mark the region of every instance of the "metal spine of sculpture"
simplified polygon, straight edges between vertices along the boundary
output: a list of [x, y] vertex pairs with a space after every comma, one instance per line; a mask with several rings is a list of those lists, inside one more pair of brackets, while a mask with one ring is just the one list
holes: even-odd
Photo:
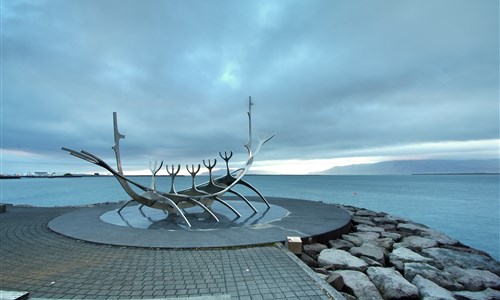
[[[216, 166], [217, 160], [208, 160], [208, 165], [203, 159], [203, 163], [209, 172], [209, 181], [198, 185], [194, 182], [202, 165], [191, 165], [191, 169], [186, 164], [186, 168], [192, 179], [191, 187], [180, 191], [176, 191], [174, 180], [180, 169], [180, 165], [177, 165], [177, 170], [173, 164], [170, 170], [167, 164], [166, 169], [171, 178], [170, 192], [157, 191], [155, 177], [163, 164], [163, 160], [157, 169], [157, 162], [150, 166], [152, 177], [151, 187], [144, 186], [126, 177], [123, 171], [120, 154], [120, 140], [126, 136], [119, 132], [116, 112], [113, 113], [114, 135], [114, 144], [112, 148], [115, 153], [117, 169], [114, 169], [98, 157], [84, 150], [78, 151], [63, 147], [62, 150], [69, 152], [71, 155], [102, 167], [114, 175], [122, 187], [132, 199], [119, 209], [118, 213], [131, 202], [135, 202], [153, 208], [167, 211], [171, 214], [177, 214], [187, 226], [191, 227], [183, 209], [195, 206], [199, 206], [218, 222], [218, 218], [210, 209], [213, 202], [219, 202], [233, 212], [238, 217], [242, 217], [239, 212], [221, 197], [228, 192], [243, 200], [255, 213], [257, 210], [246, 197], [233, 189], [237, 185], [243, 185], [256, 193], [269, 208], [270, 206], [266, 198], [252, 185], [242, 179], [251, 166], [256, 156], [260, 151], [263, 145], [272, 138], [274, 134], [259, 138], [257, 146], [253, 148], [252, 132], [251, 111], [253, 103], [250, 96], [248, 113], [249, 127], [249, 142], [244, 145], [248, 153], [248, 158], [244, 166], [234, 172], [230, 172], [229, 162], [234, 152], [219, 153], [220, 157], [226, 162], [226, 175], [213, 179], [212, 169]], [[130, 186], [132, 185], [141, 189], [144, 193], [138, 194]]]

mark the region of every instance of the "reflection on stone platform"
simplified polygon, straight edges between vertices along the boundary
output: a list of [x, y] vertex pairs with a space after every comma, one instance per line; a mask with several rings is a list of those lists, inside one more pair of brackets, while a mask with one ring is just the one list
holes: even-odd
[[185, 209], [185, 215], [191, 224], [191, 229], [180, 221], [179, 216], [163, 211], [145, 206], [136, 205], [124, 208], [119, 215], [117, 208], [101, 215], [100, 219], [104, 222], [120, 226], [145, 229], [176, 230], [198, 230], [221, 229], [253, 226], [272, 222], [286, 217], [289, 212], [283, 207], [276, 205], [272, 205], [269, 208], [265, 203], [255, 202], [253, 204], [257, 210], [256, 214], [252, 210], [244, 209], [248, 206], [244, 201], [226, 201], [237, 210], [241, 212], [241, 217], [237, 217], [231, 210], [217, 202], [212, 205], [211, 210], [218, 218], [220, 222], [216, 222], [212, 217], [199, 207], [193, 207]]

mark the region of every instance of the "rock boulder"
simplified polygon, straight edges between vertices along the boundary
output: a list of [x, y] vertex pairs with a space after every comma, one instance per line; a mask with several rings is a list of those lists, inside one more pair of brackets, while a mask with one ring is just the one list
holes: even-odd
[[432, 261], [432, 259], [423, 256], [407, 248], [403, 247], [395, 249], [394, 249], [389, 256], [389, 257], [391, 261], [393, 260], [405, 262], [423, 262], [423, 263]]
[[329, 240], [328, 243], [331, 248], [333, 248], [347, 251], [351, 248], [354, 247], [354, 244], [348, 241], [341, 239], [336, 239], [334, 240]]
[[318, 263], [311, 257], [305, 253], [303, 253], [300, 255], [300, 259], [307, 265], [312, 268], [316, 268], [318, 267]]
[[405, 248], [420, 250], [426, 248], [436, 247], [439, 243], [435, 240], [418, 236], [409, 236], [404, 238], [400, 241], [400, 242], [393, 245], [394, 248], [407, 247]]
[[406, 280], [399, 272], [392, 268], [372, 267], [367, 268], [367, 274], [373, 283], [378, 289], [384, 298], [385, 299], [419, 299], [419, 292], [418, 288]]
[[303, 246], [303, 252], [315, 259], [316, 259], [320, 252], [328, 248], [327, 246], [319, 243], [315, 243], [311, 244], [307, 244]]
[[456, 266], [467, 269], [476, 269], [489, 270], [499, 276], [500, 276], [500, 262], [497, 261], [487, 256], [478, 254], [465, 252], [442, 248], [430, 248], [422, 250], [424, 254], [438, 261], [444, 266]]
[[334, 274], [338, 274], [343, 278], [344, 284], [344, 289], [346, 290], [355, 296], [360, 300], [370, 300], [372, 299], [377, 300], [381, 300], [383, 299], [376, 287], [364, 273], [356, 271], [344, 270], [339, 271], [335, 271]]
[[359, 232], [384, 232], [385, 230], [383, 228], [375, 226], [370, 226], [365, 224], [362, 224], [355, 226], [355, 229]]
[[451, 274], [456, 278], [457, 282], [461, 283], [467, 290], [472, 291], [479, 291], [487, 288], [500, 289], [500, 277], [493, 273], [487, 270], [465, 269], [455, 266], [445, 267], [445, 271]]
[[343, 250], [333, 249], [324, 249], [320, 254], [317, 260], [320, 267], [334, 266], [336, 270], [337, 269], [355, 270], [360, 271], [364, 271], [368, 267], [367, 263], [360, 259]]
[[382, 265], [385, 265], [385, 257], [383, 249], [379, 247], [364, 243], [362, 246], [358, 247], [354, 247], [349, 250], [349, 252], [353, 255], [358, 257], [365, 256], [374, 260]]
[[455, 299], [452, 293], [444, 288], [429, 280], [424, 278], [420, 275], [416, 275], [411, 283], [418, 288], [420, 296], [424, 299], [429, 300], [453, 300]]
[[486, 289], [486, 290], [478, 292], [463, 291], [459, 292], [454, 292], [454, 295], [456, 299], [461, 300], [496, 300], [500, 299], [500, 291], [495, 290], [490, 288]]
[[453, 276], [449, 273], [424, 263], [414, 263], [410, 262], [404, 264], [404, 276], [408, 281], [412, 281], [418, 275], [433, 282], [446, 289], [454, 291], [462, 290], [464, 289], [463, 285], [457, 282]]

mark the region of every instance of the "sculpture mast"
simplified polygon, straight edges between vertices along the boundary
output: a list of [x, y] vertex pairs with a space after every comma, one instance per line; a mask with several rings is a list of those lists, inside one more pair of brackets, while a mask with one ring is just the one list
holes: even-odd
[[112, 148], [114, 150], [116, 158], [117, 164], [117, 169], [119, 174], [123, 176], [123, 171], [121, 162], [119, 145], [119, 141], [121, 138], [125, 138], [125, 135], [120, 134], [118, 130], [117, 119], [117, 113], [113, 111], [113, 115], [114, 135], [114, 142], [115, 142]]
[[248, 114], [249, 122], [249, 140], [247, 144], [245, 146], [249, 152], [249, 155], [253, 154], [252, 153], [252, 128], [251, 113], [253, 102], [252, 104], [251, 96], [249, 96], [249, 109], [247, 113]]

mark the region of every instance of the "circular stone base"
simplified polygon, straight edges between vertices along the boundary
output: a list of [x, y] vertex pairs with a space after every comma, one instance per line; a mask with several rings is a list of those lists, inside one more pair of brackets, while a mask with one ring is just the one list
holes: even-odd
[[259, 212], [254, 214], [252, 209], [244, 202], [233, 200], [227, 202], [241, 213], [242, 217], [238, 218], [233, 212], [226, 207], [215, 203], [211, 208], [220, 221], [216, 222], [208, 213], [199, 208], [187, 209], [187, 217], [191, 224], [191, 229], [176, 216], [170, 216], [162, 211], [145, 207], [140, 210], [138, 205], [125, 208], [120, 216], [117, 211], [122, 205], [100, 206], [88, 208], [82, 208], [57, 217], [50, 221], [48, 225], [51, 230], [66, 236], [81, 240], [110, 245], [161, 248], [206, 248], [255, 245], [286, 241], [287, 236], [294, 236], [303, 238], [314, 237], [325, 240], [334, 238], [350, 230], [350, 217], [348, 212], [334, 205], [311, 201], [283, 198], [268, 198], [272, 208], [268, 208], [258, 197], [247, 197]]

